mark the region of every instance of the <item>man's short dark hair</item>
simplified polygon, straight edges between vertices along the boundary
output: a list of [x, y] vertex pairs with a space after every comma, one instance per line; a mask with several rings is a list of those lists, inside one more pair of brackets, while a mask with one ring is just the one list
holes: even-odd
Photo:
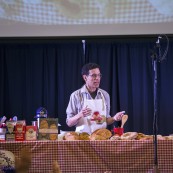
[[82, 68], [81, 73], [83, 75], [89, 75], [89, 70], [96, 69], [96, 68], [100, 69], [100, 66], [98, 64], [94, 63], [87, 63], [89, 64], [85, 64]]

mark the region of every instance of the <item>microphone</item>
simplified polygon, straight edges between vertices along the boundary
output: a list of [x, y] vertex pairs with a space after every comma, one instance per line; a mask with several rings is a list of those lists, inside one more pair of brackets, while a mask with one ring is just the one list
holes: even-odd
[[160, 39], [162, 39], [162, 36], [158, 36], [156, 43], [156, 44], [160, 44]]

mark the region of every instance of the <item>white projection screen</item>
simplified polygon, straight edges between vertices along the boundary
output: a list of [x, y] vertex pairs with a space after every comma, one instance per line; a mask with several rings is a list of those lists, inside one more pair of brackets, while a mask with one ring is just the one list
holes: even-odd
[[0, 37], [33, 37], [66, 36], [87, 36], [110, 35], [123, 35], [158, 34], [173, 34], [173, 0], [0, 0]]

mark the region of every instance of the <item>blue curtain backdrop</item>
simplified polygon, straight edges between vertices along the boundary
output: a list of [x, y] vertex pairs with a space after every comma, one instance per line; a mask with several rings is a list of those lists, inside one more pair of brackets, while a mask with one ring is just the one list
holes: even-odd
[[83, 63], [83, 53], [82, 44], [81, 40], [68, 41], [62, 40], [57, 41], [51, 40], [13, 40], [11, 41], [2, 41], [0, 45], [0, 83], [1, 81], [0, 90], [0, 116], [6, 115], [9, 118], [13, 116], [18, 116], [19, 119], [26, 119], [27, 124], [31, 124], [31, 122], [36, 114], [36, 109], [41, 106], [46, 108], [48, 111], [48, 117], [58, 117], [60, 122], [65, 126], [65, 117], [66, 119], [65, 111], [71, 92], [82, 85], [82, 81], [80, 73], [80, 69]]
[[[85, 56], [82, 41], [82, 39], [22, 39], [0, 39], [0, 117], [4, 115], [8, 117], [16, 116], [20, 119], [26, 119], [27, 124], [31, 124], [37, 108], [41, 106], [45, 107], [48, 111], [48, 117], [58, 117], [63, 130], [74, 130], [66, 126], [66, 109], [69, 99], [71, 93], [81, 87], [83, 83], [81, 76], [81, 68], [85, 63], [90, 62], [98, 63], [101, 67], [101, 72], [103, 76], [101, 83], [101, 87], [109, 92], [111, 99], [111, 116], [120, 111], [125, 110], [129, 117], [127, 124], [125, 126], [125, 131], [135, 131], [149, 134], [153, 134], [153, 118], [154, 114], [153, 97], [153, 68], [151, 54], [156, 42], [156, 36], [145, 38], [146, 37], [113, 38], [85, 38]], [[169, 37], [170, 43], [166, 60], [158, 64], [158, 134], [167, 135], [173, 133], [172, 123], [173, 121], [173, 112], [172, 108], [173, 98], [173, 76], [173, 46], [172, 37]], [[163, 42], [162, 49], [164, 50], [167, 44]], [[113, 124], [116, 126], [119, 124]]]

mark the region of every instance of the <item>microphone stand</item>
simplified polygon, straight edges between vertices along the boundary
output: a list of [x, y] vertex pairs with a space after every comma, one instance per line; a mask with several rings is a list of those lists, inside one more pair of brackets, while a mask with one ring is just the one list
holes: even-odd
[[154, 173], [159, 173], [158, 165], [157, 148], [157, 133], [158, 129], [157, 125], [158, 109], [158, 93], [157, 89], [158, 79], [158, 73], [157, 69], [158, 63], [159, 63], [164, 60], [168, 52], [169, 45], [169, 41], [168, 37], [164, 34], [163, 36], [165, 37], [167, 41], [167, 45], [163, 54], [163, 51], [161, 54], [161, 50], [160, 39], [164, 39], [163, 38], [162, 36], [158, 36], [158, 38], [156, 42], [156, 47], [155, 45], [154, 50], [151, 51], [151, 57], [153, 60], [154, 77], [154, 110], [153, 127], [153, 134], [154, 150]]
[[157, 92], [158, 88], [157, 86], [158, 84], [158, 72], [157, 70], [158, 64], [161, 60], [161, 54], [160, 45], [160, 41], [161, 37], [159, 36], [157, 41], [156, 42], [156, 54], [155, 52], [153, 62], [154, 78], [154, 110], [153, 127], [153, 134], [154, 150], [154, 173], [159, 173], [158, 164], [157, 147], [157, 136], [158, 128], [157, 124], [158, 110], [158, 90]]
[[158, 104], [157, 99], [158, 99], [157, 92], [157, 81], [158, 83], [157, 78], [157, 62], [158, 64], [157, 58], [156, 61], [155, 59], [153, 63], [154, 69], [154, 112], [153, 127], [153, 133], [154, 137], [153, 135], [154, 145], [154, 173], [157, 173], [158, 171], [158, 164], [157, 149], [157, 129], [158, 131], [157, 124], [157, 112], [158, 114], [157, 108]]

